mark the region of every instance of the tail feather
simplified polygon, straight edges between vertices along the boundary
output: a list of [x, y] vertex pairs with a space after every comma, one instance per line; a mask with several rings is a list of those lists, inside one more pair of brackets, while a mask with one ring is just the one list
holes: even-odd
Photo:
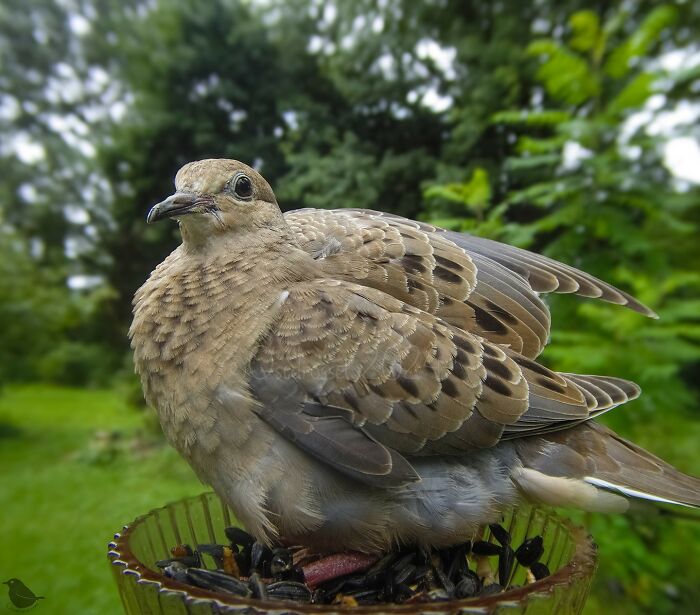
[[[543, 499], [542, 486], [547, 485], [546, 499], [559, 505], [573, 505], [592, 510], [617, 510], [612, 504], [617, 500], [604, 497], [592, 497], [591, 487], [595, 488], [600, 496], [606, 493], [611, 496], [646, 500], [658, 503], [667, 503], [700, 508], [700, 479], [686, 475], [657, 457], [632, 443], [625, 440], [604, 426], [591, 421], [564, 431], [522, 439], [515, 444], [525, 471], [521, 486], [527, 494], [536, 499]], [[531, 479], [539, 477], [565, 479], [568, 490], [575, 483], [581, 494], [587, 494], [583, 506], [578, 496], [573, 498], [562, 489], [560, 501], [551, 492], [552, 485], [564, 484]]]

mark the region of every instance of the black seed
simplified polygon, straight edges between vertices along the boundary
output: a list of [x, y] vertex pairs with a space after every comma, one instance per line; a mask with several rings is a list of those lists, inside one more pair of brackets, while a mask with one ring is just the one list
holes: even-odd
[[455, 586], [453, 582], [447, 577], [445, 573], [437, 568], [434, 568], [434, 572], [440, 584], [449, 597], [453, 597], [455, 590]]
[[440, 552], [441, 561], [443, 562], [443, 569], [446, 573], [447, 578], [456, 583], [459, 579], [462, 567], [466, 568], [466, 554], [468, 550], [467, 543], [444, 549]]
[[242, 576], [249, 576], [251, 571], [250, 560], [250, 549], [247, 549], [239, 553], [234, 553], [234, 558], [238, 566]]
[[423, 579], [430, 572], [431, 568], [429, 565], [423, 565], [416, 567], [416, 568], [412, 578], [414, 580], [411, 582], [415, 583]]
[[396, 586], [394, 594], [394, 598], [396, 602], [403, 602], [413, 596], [414, 591], [409, 585], [404, 584]]
[[165, 575], [176, 580], [177, 581], [183, 583], [188, 583], [187, 568], [183, 565], [178, 562], [175, 562], [169, 566], [165, 567], [163, 571]]
[[262, 600], [267, 600], [268, 596], [267, 591], [265, 584], [260, 577], [256, 571], [249, 578], [249, 582], [253, 593], [253, 597]]
[[367, 575], [371, 575], [382, 571], [386, 569], [394, 563], [398, 558], [399, 554], [395, 553], [389, 553], [383, 557], [376, 563], [367, 571]]
[[430, 601], [436, 602], [443, 601], [447, 601], [451, 599], [451, 597], [445, 590], [441, 589], [436, 589], [428, 592], [428, 597]]
[[383, 591], [384, 599], [388, 602], [395, 600], [395, 592], [396, 588], [394, 584], [394, 576], [391, 574], [386, 574], [385, 578]]
[[267, 585], [267, 592], [270, 599], [283, 600], [293, 600], [303, 602], [310, 602], [312, 596], [311, 592], [306, 585], [297, 582], [281, 581]]
[[351, 590], [367, 589], [367, 575], [354, 575], [343, 577], [345, 580], [342, 588], [344, 592]]
[[502, 548], [494, 543], [483, 541], [476, 541], [472, 547], [472, 553], [476, 555], [487, 556], [500, 555]]
[[270, 571], [273, 577], [277, 577], [289, 572], [292, 570], [292, 552], [288, 549], [275, 549], [272, 553], [272, 557], [270, 565]]
[[503, 547], [502, 552], [499, 557], [498, 573], [500, 585], [507, 587], [513, 567], [515, 561], [514, 552], [510, 546], [507, 545]]
[[504, 589], [499, 583], [494, 583], [484, 587], [479, 594], [481, 596], [487, 596], [496, 594], [500, 593], [504, 591]]
[[530, 568], [531, 571], [536, 580], [542, 579], [550, 575], [550, 571], [546, 565], [540, 562], [535, 562]]
[[229, 527], [225, 529], [225, 534], [230, 541], [234, 544], [239, 545], [243, 547], [248, 547], [252, 545], [255, 539], [249, 534], [240, 528], [236, 527]]
[[222, 591], [245, 597], [251, 596], [252, 592], [248, 584], [241, 581], [225, 573], [197, 568], [188, 568], [187, 575], [189, 582], [199, 587], [216, 591]]
[[411, 552], [397, 560], [391, 567], [392, 570], [397, 571], [401, 570], [410, 564], [414, 563], [415, 557], [415, 553]]
[[496, 539], [501, 545], [510, 545], [511, 538], [508, 532], [499, 524], [490, 524], [489, 527], [493, 535]]
[[207, 554], [213, 557], [223, 557], [224, 550], [224, 545], [218, 544], [197, 544], [197, 552]]
[[156, 566], [160, 568], [164, 568], [176, 562], [181, 564], [187, 567], [200, 567], [200, 558], [196, 555], [188, 556], [171, 558], [160, 560], [156, 562]]
[[365, 589], [363, 590], [359, 590], [345, 594], [354, 598], [358, 603], [369, 604], [375, 603], [379, 601], [379, 594], [377, 590], [373, 589]]
[[455, 596], [460, 599], [467, 598], [474, 596], [481, 590], [481, 584], [476, 574], [470, 571], [469, 573], [460, 580], [455, 589]]
[[413, 580], [413, 576], [416, 570], [416, 566], [409, 564], [404, 568], [396, 572], [394, 579], [394, 584], [399, 585], [404, 583], [408, 583], [410, 584]]
[[541, 536], [535, 536], [535, 537], [525, 540], [515, 552], [515, 557], [520, 564], [525, 567], [531, 567], [534, 563], [538, 561], [543, 554], [544, 550], [543, 545], [543, 540]]
[[263, 572], [264, 564], [269, 562], [272, 556], [272, 551], [265, 545], [257, 541], [253, 543], [251, 550], [251, 565], [252, 569]]

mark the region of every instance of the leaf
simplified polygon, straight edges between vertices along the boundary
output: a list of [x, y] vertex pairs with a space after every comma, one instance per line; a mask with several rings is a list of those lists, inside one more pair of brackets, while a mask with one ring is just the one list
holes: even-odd
[[589, 10], [585, 10], [574, 13], [569, 19], [569, 25], [572, 30], [572, 35], [569, 40], [569, 46], [576, 51], [584, 52], [588, 52], [594, 49], [599, 42], [600, 34], [600, 25], [598, 15], [594, 12]]
[[541, 39], [530, 44], [527, 49], [527, 54], [545, 57], [537, 72], [537, 78], [543, 82], [549, 94], [556, 99], [564, 103], [572, 105], [579, 105], [586, 100], [599, 94], [601, 87], [598, 76], [593, 72], [586, 59], [569, 50], [552, 40], [546, 39]]
[[527, 111], [526, 110], [508, 110], [495, 113], [491, 116], [491, 122], [515, 125], [521, 124], [531, 126], [555, 126], [563, 123], [567, 121], [572, 117], [569, 112], [561, 110]]
[[619, 94], [608, 103], [607, 112], [612, 115], [616, 115], [627, 110], [640, 108], [654, 92], [654, 83], [657, 77], [654, 73], [642, 72], [629, 81]]
[[526, 136], [521, 136], [518, 140], [516, 147], [519, 154], [542, 154], [549, 153], [560, 150], [566, 141], [565, 137], [559, 136], [548, 138], [537, 138]]
[[662, 31], [676, 23], [679, 14], [675, 7], [668, 5], [662, 5], [655, 8], [643, 21], [637, 30], [623, 43], [612, 52], [604, 66], [604, 70], [611, 78], [618, 79], [626, 75], [632, 66], [635, 60], [645, 55], [649, 50], [659, 39]]
[[454, 183], [438, 186], [429, 187], [425, 192], [426, 198], [440, 198], [465, 205], [467, 209], [474, 211], [481, 211], [487, 206], [491, 198], [491, 187], [487, 171], [481, 167], [476, 167], [473, 172], [469, 181], [465, 183]]

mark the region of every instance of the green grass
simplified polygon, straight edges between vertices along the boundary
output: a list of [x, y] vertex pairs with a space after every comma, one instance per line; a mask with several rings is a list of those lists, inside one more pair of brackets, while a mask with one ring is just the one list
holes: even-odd
[[[113, 392], [77, 390], [33, 386], [7, 389], [0, 397], [0, 470], [2, 477], [0, 496], [0, 575], [3, 581], [10, 577], [18, 577], [37, 593], [46, 597], [35, 610], [49, 613], [114, 614], [123, 612], [106, 559], [107, 545], [115, 531], [138, 515], [174, 499], [201, 492], [204, 488], [174, 451], [164, 447], [145, 453], [118, 453], [111, 459], [110, 447], [95, 446], [95, 432], [116, 429], [123, 433], [124, 447], [144, 426], [143, 413], [129, 407]], [[1, 586], [0, 611], [6, 607], [5, 587]]]
[[[162, 504], [206, 490], [183, 461], [167, 446], [144, 447], [144, 413], [127, 405], [116, 392], [67, 389], [45, 386], [8, 387], [0, 396], [0, 469], [2, 480], [0, 495], [0, 580], [16, 576], [45, 598], [35, 610], [55, 614], [121, 614], [121, 607], [107, 563], [106, 547], [114, 531], [137, 516]], [[600, 546], [600, 566], [586, 615], [614, 611], [619, 615], [643, 612], [656, 613], [692, 612], [700, 600], [697, 562], [700, 558], [700, 523], [648, 517], [585, 515], [566, 512], [587, 526]], [[690, 472], [700, 473], [697, 444], [700, 440], [700, 423], [677, 415], [642, 421], [632, 430], [619, 430]], [[115, 444], [96, 437], [97, 432], [118, 430], [122, 436]], [[0, 585], [0, 613], [9, 603]]]

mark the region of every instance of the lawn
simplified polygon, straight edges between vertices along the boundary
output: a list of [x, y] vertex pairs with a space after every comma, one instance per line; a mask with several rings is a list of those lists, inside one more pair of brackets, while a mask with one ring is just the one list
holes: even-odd
[[[133, 518], [161, 504], [205, 490], [185, 464], [169, 447], [161, 446], [153, 430], [146, 427], [143, 411], [128, 406], [116, 392], [35, 386], [7, 388], [0, 396], [0, 470], [3, 479], [0, 494], [0, 522], [2, 541], [0, 552], [0, 581], [16, 576], [44, 598], [36, 612], [107, 615], [121, 613], [121, 606], [107, 566], [106, 547], [114, 531]], [[592, 532], [600, 546], [600, 568], [586, 613], [590, 615], [614, 609], [619, 615], [644, 611], [656, 613], [689, 612], [700, 599], [697, 562], [700, 555], [700, 524], [650, 516], [642, 518], [577, 515]], [[659, 438], [659, 424], [640, 425], [637, 434], [627, 434], [690, 471], [700, 472], [696, 443], [700, 440], [700, 425], [666, 417], [663, 436]], [[9, 604], [3, 592], [0, 596], [0, 611]]]
[[[106, 558], [107, 544], [115, 531], [139, 514], [177, 498], [200, 492], [204, 489], [186, 465], [171, 449], [163, 447], [135, 452], [123, 450], [133, 445], [135, 436], [144, 430], [142, 411], [131, 408], [112, 392], [33, 387], [7, 389], [0, 397], [0, 470], [2, 477], [0, 496], [0, 522], [2, 541], [0, 552], [0, 575], [3, 581], [11, 577], [19, 578], [38, 594], [45, 596], [35, 612], [109, 615], [122, 612]], [[96, 433], [117, 430], [122, 439], [112, 442]], [[5, 586], [2, 592], [0, 611], [6, 607]]]

